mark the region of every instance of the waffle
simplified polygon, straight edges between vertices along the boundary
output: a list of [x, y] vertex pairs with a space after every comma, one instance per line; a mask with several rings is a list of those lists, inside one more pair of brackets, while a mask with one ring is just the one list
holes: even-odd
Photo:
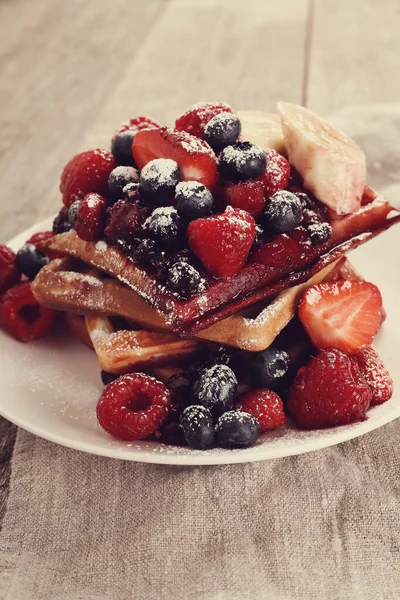
[[327, 266], [396, 223], [400, 220], [400, 213], [396, 211], [383, 199], [377, 196], [370, 188], [366, 188], [363, 199], [363, 205], [358, 211], [331, 223], [333, 231], [331, 240], [319, 246], [308, 245], [299, 256], [298, 264], [274, 267], [248, 262], [239, 273], [226, 279], [209, 279], [207, 290], [201, 295], [185, 301], [179, 300], [164, 287], [161, 282], [136, 265], [121, 251], [103, 241], [97, 242], [84, 242], [72, 231], [55, 236], [41, 243], [41, 248], [46, 251], [50, 250], [78, 258], [112, 276], [131, 288], [149, 305], [156, 309], [162, 323], [167, 325], [180, 335], [194, 335], [216, 323], [261, 300], [267, 300], [287, 289], [306, 282]]

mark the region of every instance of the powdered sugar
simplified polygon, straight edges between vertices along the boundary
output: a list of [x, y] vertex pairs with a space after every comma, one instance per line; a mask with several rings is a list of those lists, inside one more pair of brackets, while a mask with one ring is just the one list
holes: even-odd
[[149, 181], [156, 181], [160, 185], [167, 184], [171, 183], [171, 179], [175, 181], [175, 179], [178, 167], [177, 163], [174, 160], [165, 158], [159, 158], [151, 161], [148, 164], [144, 166], [141, 172], [141, 177]]

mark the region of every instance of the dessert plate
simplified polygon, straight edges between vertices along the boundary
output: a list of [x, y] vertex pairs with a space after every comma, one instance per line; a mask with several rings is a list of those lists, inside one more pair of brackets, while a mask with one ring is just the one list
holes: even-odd
[[[394, 379], [395, 393], [391, 400], [370, 410], [366, 421], [345, 426], [315, 431], [301, 431], [290, 425], [263, 435], [252, 448], [236, 450], [215, 449], [204, 451], [168, 446], [148, 441], [130, 443], [113, 440], [97, 423], [95, 408], [102, 389], [96, 354], [61, 331], [49, 338], [28, 344], [21, 344], [0, 331], [2, 354], [0, 370], [0, 414], [24, 429], [47, 440], [75, 449], [99, 455], [126, 460], [151, 463], [185, 465], [206, 465], [250, 462], [299, 454], [331, 446], [362, 435], [380, 427], [400, 416], [400, 375], [398, 350], [400, 346], [400, 322], [398, 318], [398, 298], [400, 294], [400, 279], [395, 277], [399, 245], [397, 230], [393, 228], [351, 253], [351, 261], [364, 277], [378, 285], [383, 295], [387, 318], [374, 344]], [[9, 244], [15, 251], [35, 232], [51, 229], [52, 219], [47, 219], [12, 239]]]

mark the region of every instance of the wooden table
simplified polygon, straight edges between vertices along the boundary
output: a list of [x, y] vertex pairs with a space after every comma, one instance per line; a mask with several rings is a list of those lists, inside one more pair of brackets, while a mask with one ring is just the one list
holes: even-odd
[[[221, 99], [239, 107], [273, 110], [278, 99], [302, 103], [324, 115], [347, 104], [399, 101], [400, 3], [396, 0], [285, 0], [112, 0], [0, 0], [0, 239], [4, 241], [35, 222], [56, 212], [61, 201], [57, 187], [60, 172], [66, 161], [80, 149], [108, 145], [114, 129], [124, 119], [141, 114], [152, 116], [163, 122], [171, 122], [176, 115], [195, 101]], [[16, 431], [14, 426], [0, 418], [0, 520], [3, 513], [9, 484], [10, 462]]]

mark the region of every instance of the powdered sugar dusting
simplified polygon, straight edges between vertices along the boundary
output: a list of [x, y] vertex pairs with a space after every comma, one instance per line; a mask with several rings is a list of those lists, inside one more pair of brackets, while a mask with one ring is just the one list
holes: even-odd
[[151, 161], [146, 165], [143, 168], [141, 172], [141, 177], [145, 178], [147, 181], [156, 180], [159, 185], [166, 184], [170, 183], [175, 176], [178, 166], [174, 160], [170, 159], [163, 158], [159, 158]]

